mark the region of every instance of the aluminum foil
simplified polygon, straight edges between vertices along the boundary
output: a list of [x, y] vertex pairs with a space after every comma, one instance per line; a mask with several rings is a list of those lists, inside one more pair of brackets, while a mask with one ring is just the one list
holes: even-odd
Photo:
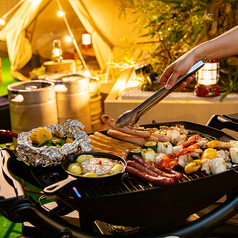
[[58, 124], [45, 127], [54, 135], [61, 137], [69, 137], [75, 140], [71, 143], [66, 143], [60, 148], [53, 146], [34, 147], [30, 138], [31, 133], [34, 129], [28, 132], [23, 132], [18, 135], [17, 142], [17, 147], [16, 149], [18, 153], [18, 161], [24, 161], [35, 167], [38, 166], [46, 167], [52, 165], [57, 165], [61, 164], [63, 157], [71, 154], [76, 153], [90, 151], [91, 149], [87, 133], [83, 130], [85, 126], [80, 122], [76, 120], [67, 120]]

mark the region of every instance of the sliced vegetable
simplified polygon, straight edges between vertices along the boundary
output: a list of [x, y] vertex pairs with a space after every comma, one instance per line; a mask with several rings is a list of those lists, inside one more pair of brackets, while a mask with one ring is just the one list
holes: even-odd
[[188, 147], [183, 149], [177, 153], [177, 157], [179, 157], [179, 156], [187, 154], [187, 153], [195, 151], [199, 146], [198, 144], [194, 144], [189, 146]]
[[67, 169], [70, 173], [77, 175], [80, 175], [82, 172], [82, 170], [79, 164], [77, 163], [73, 163], [69, 165]]
[[238, 150], [238, 141], [232, 140], [231, 139], [230, 144], [232, 148], [237, 148]]
[[170, 137], [170, 141], [173, 145], [174, 144], [174, 140], [178, 138], [180, 135], [179, 131], [175, 130], [167, 130], [167, 136]]
[[110, 173], [113, 175], [121, 172], [122, 168], [122, 165], [121, 164], [117, 164], [111, 169]]
[[218, 157], [211, 160], [211, 173], [213, 174], [217, 174], [223, 172], [227, 170], [226, 162], [222, 159], [224, 158]]
[[184, 171], [186, 174], [191, 174], [189, 173], [196, 172], [200, 167], [201, 169], [202, 164], [202, 160], [200, 159], [196, 159], [198, 160], [192, 160], [194, 161], [190, 162], [185, 166]]
[[153, 133], [164, 135], [166, 135], [166, 130], [162, 130], [160, 129], [158, 130], [157, 130]]
[[175, 154], [168, 154], [162, 158], [160, 162], [161, 166], [166, 167], [164, 168], [169, 168], [171, 169], [177, 165], [178, 161], [178, 160]]
[[206, 149], [205, 149], [201, 157], [201, 159], [212, 159], [216, 157], [217, 151], [217, 150], [212, 148], [208, 148]]
[[155, 159], [156, 153], [153, 149], [149, 148], [145, 149], [142, 149], [141, 152], [141, 156], [143, 160], [148, 161], [154, 161]]
[[157, 153], [163, 153], [167, 154], [172, 153], [173, 147], [171, 143], [169, 142], [158, 142], [157, 147]]
[[94, 156], [89, 154], [81, 154], [83, 155], [79, 155], [76, 160], [77, 163], [80, 164], [86, 160], [92, 158], [94, 158]]
[[231, 159], [233, 163], [238, 163], [238, 148], [230, 148], [229, 151], [230, 151]]
[[86, 173], [82, 176], [89, 177], [98, 177], [98, 175], [97, 174], [92, 172], [87, 172], [89, 173]]
[[147, 149], [147, 148], [151, 148], [152, 149], [156, 152], [157, 152], [157, 142], [153, 141], [149, 141], [145, 143], [143, 147]]
[[133, 155], [137, 155], [141, 157], [141, 149], [140, 149], [135, 148], [131, 150], [128, 155], [128, 159], [132, 159]]
[[211, 140], [213, 141], [209, 141], [207, 144], [208, 147], [211, 148], [217, 148], [218, 142], [217, 140]]
[[234, 147], [233, 144], [233, 142], [232, 141], [228, 142], [217, 141], [215, 140], [213, 141], [211, 141], [207, 143], [207, 146], [211, 148], [223, 149], [228, 150], [229, 150], [230, 147]]

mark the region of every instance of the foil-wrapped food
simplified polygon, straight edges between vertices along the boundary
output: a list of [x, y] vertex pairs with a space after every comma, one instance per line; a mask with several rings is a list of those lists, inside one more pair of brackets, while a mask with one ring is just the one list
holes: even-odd
[[43, 127], [50, 131], [52, 135], [60, 138], [71, 138], [73, 142], [63, 144], [62, 147], [52, 146], [42, 145], [44, 146], [35, 146], [32, 141], [31, 136], [32, 132], [36, 129], [33, 129], [28, 132], [23, 132], [18, 135], [17, 142], [17, 147], [16, 149], [18, 153], [18, 160], [26, 162], [34, 167], [39, 166], [46, 167], [52, 165], [57, 165], [61, 164], [63, 157], [74, 153], [85, 152], [92, 150], [91, 149], [87, 133], [83, 131], [84, 125], [80, 122], [76, 120], [70, 120], [70, 119], [57, 124]]

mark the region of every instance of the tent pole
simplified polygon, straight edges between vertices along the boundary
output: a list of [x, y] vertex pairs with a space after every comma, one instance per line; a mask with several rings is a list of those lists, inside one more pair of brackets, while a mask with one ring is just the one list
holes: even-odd
[[[79, 55], [80, 58], [83, 64], [84, 68], [88, 71], [88, 68], [81, 52], [78, 46], [73, 34], [68, 22], [66, 17], [64, 13], [63, 18], [65, 23], [68, 31], [70, 35], [70, 37], [71, 37], [76, 50]], [[60, 10], [63, 11], [62, 7], [59, 0], [57, 0], [57, 4], [58, 4]]]
[[9, 15], [21, 5], [25, 0], [22, 0], [20, 1], [6, 13], [2, 16], [2, 19], [6, 19], [8, 16]]

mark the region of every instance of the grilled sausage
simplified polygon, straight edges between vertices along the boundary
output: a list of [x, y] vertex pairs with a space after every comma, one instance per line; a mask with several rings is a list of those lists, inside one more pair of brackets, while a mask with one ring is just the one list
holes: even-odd
[[88, 137], [91, 141], [91, 139], [100, 143], [105, 144], [109, 146], [110, 146], [126, 151], [128, 154], [131, 149], [127, 147], [123, 147], [125, 146], [119, 144], [119, 145], [108, 140], [106, 140], [100, 137], [93, 135], [89, 135]]
[[145, 138], [137, 136], [131, 135], [115, 130], [109, 130], [108, 129], [107, 134], [110, 136], [114, 138], [119, 139], [124, 141], [129, 142], [140, 145], [141, 146], [142, 146], [148, 141]]
[[156, 177], [150, 175], [144, 172], [138, 170], [138, 169], [128, 166], [127, 166], [125, 170], [127, 172], [132, 175], [136, 177], [138, 177], [143, 180], [147, 182], [153, 184], [151, 185], [162, 186], [166, 186], [174, 183], [174, 179], [173, 178], [169, 178], [160, 176]]
[[161, 176], [162, 176], [175, 179], [178, 180], [176, 175], [171, 173], [172, 174], [168, 173], [167, 173], [157, 168], [149, 163], [145, 162], [140, 156], [134, 155], [132, 158], [137, 162], [139, 163], [150, 170]]
[[94, 134], [95, 136], [106, 140], [111, 142], [116, 145], [124, 147], [125, 149], [128, 148], [129, 150], [129, 151], [133, 149], [141, 149], [141, 146], [140, 146], [136, 144], [123, 141], [119, 140], [113, 138], [103, 134], [99, 132], [95, 132]]
[[152, 134], [150, 137], [144, 138], [148, 141], [152, 141], [159, 142], [159, 138], [155, 136]]
[[116, 148], [110, 145], [101, 143], [95, 140], [94, 140], [89, 136], [90, 141], [90, 145], [92, 145], [99, 148], [106, 150], [112, 151], [123, 154], [123, 155], [127, 156], [129, 154], [126, 151]]
[[158, 141], [163, 142], [169, 142], [170, 141], [170, 137], [168, 137], [168, 136], [156, 133], [152, 133], [152, 136], [156, 137], [158, 140]]
[[148, 169], [142, 165], [136, 162], [137, 161], [130, 160], [128, 162], [127, 160], [127, 165], [134, 168], [140, 170], [138, 171], [144, 172], [152, 176], [157, 177], [158, 175], [154, 172]]
[[182, 173], [176, 171], [172, 169], [166, 168], [160, 165], [162, 164], [155, 162], [153, 162], [153, 165], [157, 168], [169, 174], [174, 174], [175, 176], [175, 180], [178, 180], [182, 178], [183, 177]]
[[150, 131], [152, 130], [140, 128], [128, 126], [121, 127], [121, 128], [116, 126], [116, 121], [112, 118], [107, 115], [102, 115], [101, 118], [103, 122], [104, 123], [110, 127], [119, 131], [132, 135], [143, 137], [150, 137], [152, 132]]
[[113, 154], [119, 156], [121, 158], [122, 158], [126, 160], [126, 156], [120, 153], [119, 153], [112, 151], [101, 149], [103, 148], [96, 147], [92, 145], [91, 146], [91, 151], [94, 152], [102, 152], [110, 154]]

